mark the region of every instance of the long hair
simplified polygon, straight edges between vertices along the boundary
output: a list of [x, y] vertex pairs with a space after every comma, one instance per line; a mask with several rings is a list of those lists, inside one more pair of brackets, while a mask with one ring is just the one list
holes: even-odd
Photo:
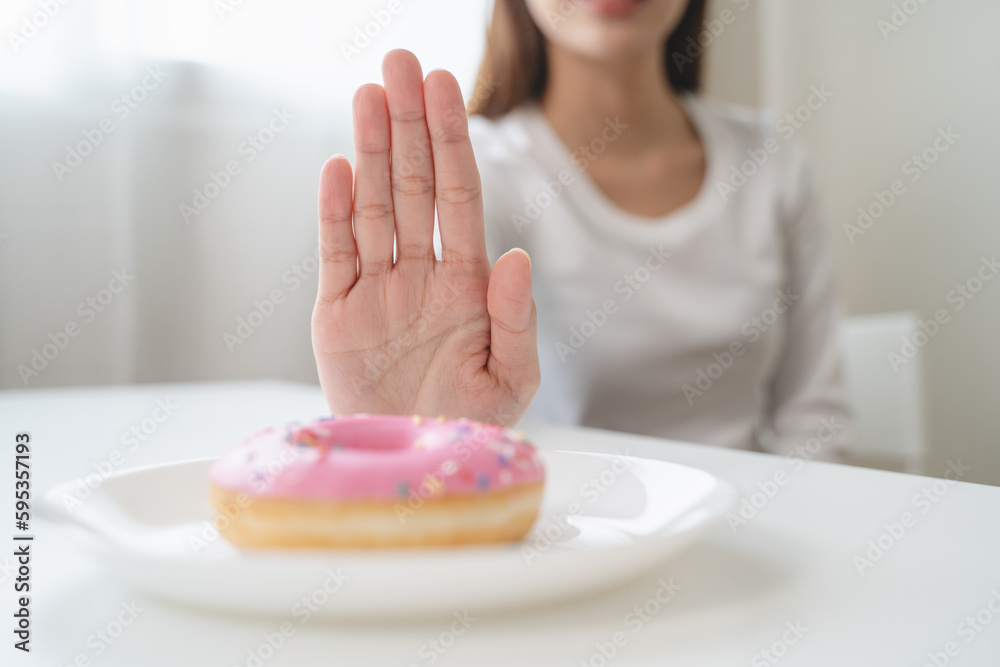
[[[528, 100], [539, 100], [545, 90], [548, 74], [544, 36], [531, 17], [524, 0], [495, 0], [491, 20], [487, 32], [486, 47], [468, 112], [494, 118], [501, 116]], [[697, 40], [705, 15], [705, 0], [690, 0], [684, 15], [666, 42], [663, 56], [670, 85], [677, 92], [696, 92], [700, 85], [702, 47]]]

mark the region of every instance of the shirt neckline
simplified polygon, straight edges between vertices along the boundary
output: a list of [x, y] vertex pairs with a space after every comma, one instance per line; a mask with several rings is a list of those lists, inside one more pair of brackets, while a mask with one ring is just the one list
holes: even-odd
[[521, 109], [523, 120], [529, 133], [555, 156], [559, 169], [570, 168], [578, 181], [569, 189], [568, 196], [576, 198], [584, 211], [592, 211], [598, 215], [589, 216], [595, 224], [639, 240], [645, 240], [678, 230], [684, 221], [703, 219], [702, 213], [720, 202], [714, 195], [712, 184], [718, 180], [717, 172], [721, 167], [718, 139], [700, 104], [692, 94], [681, 94], [678, 100], [701, 141], [705, 158], [705, 172], [701, 186], [693, 198], [681, 206], [663, 216], [643, 216], [624, 210], [604, 194], [585, 170], [581, 170], [573, 165], [572, 154], [544, 115], [537, 103], [532, 102]]

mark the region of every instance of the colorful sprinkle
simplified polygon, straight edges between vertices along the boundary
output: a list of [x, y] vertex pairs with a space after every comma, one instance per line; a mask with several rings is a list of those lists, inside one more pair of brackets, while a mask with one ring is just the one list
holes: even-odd
[[[392, 426], [413, 433], [409, 448], [415, 465], [384, 468], [377, 485], [379, 493], [389, 498], [409, 498], [416, 492], [425, 497], [437, 497], [449, 493], [484, 493], [495, 490], [509, 489], [541, 469], [540, 457], [520, 432], [508, 431], [492, 423], [475, 421], [471, 419], [453, 420], [442, 415], [438, 417], [411, 415], [412, 425], [408, 425], [405, 414]], [[237, 459], [242, 469], [238, 474], [247, 486], [274, 485], [276, 477], [286, 489], [314, 465], [321, 465], [325, 472], [350, 480], [354, 473], [343, 465], [363, 453], [347, 447], [342, 437], [350, 438], [350, 429], [342, 431], [344, 417], [332, 415], [281, 427], [265, 429], [263, 438], [275, 448], [258, 450], [254, 446], [261, 433], [242, 441], [247, 448], [240, 451]], [[290, 470], [282, 471], [263, 466], [269, 456], [280, 454], [283, 462], [289, 463], [289, 452], [298, 460]], [[367, 449], [359, 441], [358, 450]], [[382, 448], [378, 441], [373, 448]]]
[[[305, 426], [298, 428], [293, 428], [286, 439], [286, 442], [300, 446], [315, 447], [324, 444], [331, 434], [328, 429], [315, 425]], [[288, 437], [292, 438], [289, 441]]]

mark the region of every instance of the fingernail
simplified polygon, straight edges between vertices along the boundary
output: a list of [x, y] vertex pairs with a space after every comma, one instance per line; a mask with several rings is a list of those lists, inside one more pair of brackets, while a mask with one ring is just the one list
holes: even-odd
[[527, 259], [529, 263], [529, 271], [531, 267], [531, 259], [529, 254], [523, 249], [518, 247], [514, 247], [508, 252], [518, 252], [524, 255]]

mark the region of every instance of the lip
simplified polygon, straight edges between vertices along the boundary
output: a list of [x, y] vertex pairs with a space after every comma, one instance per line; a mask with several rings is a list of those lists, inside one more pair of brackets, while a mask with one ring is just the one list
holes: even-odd
[[612, 18], [618, 18], [627, 17], [634, 13], [645, 0], [584, 0], [584, 6], [595, 15]]

